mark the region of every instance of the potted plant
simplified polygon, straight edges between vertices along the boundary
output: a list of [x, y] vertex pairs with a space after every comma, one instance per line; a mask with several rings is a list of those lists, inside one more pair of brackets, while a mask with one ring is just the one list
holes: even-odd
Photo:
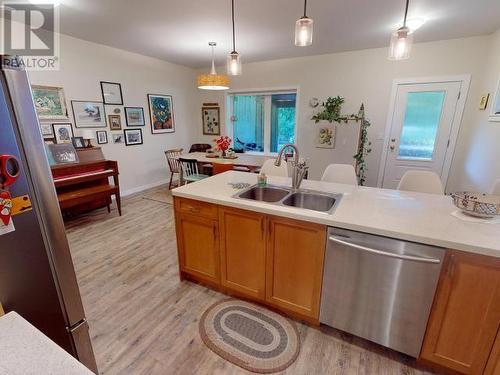
[[340, 111], [341, 113], [341, 107], [345, 100], [343, 97], [338, 96], [336, 97], [328, 97], [326, 101], [321, 104], [324, 109], [320, 112], [312, 116], [312, 120], [313, 120], [317, 123], [323, 120], [330, 123], [335, 122], [339, 122], [341, 116]]

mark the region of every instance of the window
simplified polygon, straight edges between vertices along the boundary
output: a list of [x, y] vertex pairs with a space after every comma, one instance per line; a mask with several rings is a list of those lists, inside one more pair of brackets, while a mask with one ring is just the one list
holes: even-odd
[[233, 94], [229, 96], [229, 106], [230, 116], [232, 123], [232, 136], [235, 149], [241, 149], [245, 151], [262, 152], [278, 152], [283, 145], [287, 143], [295, 143], [296, 123], [296, 92], [279, 92], [281, 93]]
[[407, 96], [407, 106], [402, 131], [398, 157], [405, 159], [432, 160], [434, 154], [435, 144], [444, 103], [445, 91], [429, 91], [427, 92], [410, 92]]

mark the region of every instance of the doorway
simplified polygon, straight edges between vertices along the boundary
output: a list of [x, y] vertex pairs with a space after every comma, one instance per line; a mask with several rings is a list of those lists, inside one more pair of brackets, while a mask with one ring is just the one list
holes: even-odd
[[381, 161], [381, 167], [379, 173], [378, 186], [385, 188], [396, 189], [403, 174], [409, 170], [422, 170], [433, 171], [439, 175], [444, 187], [447, 181], [469, 85], [470, 77], [465, 76], [449, 79], [399, 80], [394, 82], [390, 108], [385, 136], [384, 150]]

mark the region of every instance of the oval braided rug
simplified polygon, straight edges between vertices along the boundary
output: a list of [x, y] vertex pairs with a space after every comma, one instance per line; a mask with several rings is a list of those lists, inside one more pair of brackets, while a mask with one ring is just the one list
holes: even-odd
[[270, 373], [282, 371], [291, 365], [297, 358], [300, 348], [300, 339], [295, 325], [289, 319], [254, 304], [235, 299], [227, 299], [218, 302], [209, 307], [202, 315], [199, 325], [199, 329], [202, 340], [210, 349], [223, 358], [247, 370], [258, 373]]

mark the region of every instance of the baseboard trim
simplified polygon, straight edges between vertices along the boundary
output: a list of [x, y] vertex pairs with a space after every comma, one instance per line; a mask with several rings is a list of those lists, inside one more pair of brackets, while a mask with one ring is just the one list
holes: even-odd
[[168, 179], [164, 179], [156, 182], [126, 190], [120, 192], [122, 197], [126, 197], [152, 188], [157, 187], [161, 185], [168, 184], [169, 180]]

